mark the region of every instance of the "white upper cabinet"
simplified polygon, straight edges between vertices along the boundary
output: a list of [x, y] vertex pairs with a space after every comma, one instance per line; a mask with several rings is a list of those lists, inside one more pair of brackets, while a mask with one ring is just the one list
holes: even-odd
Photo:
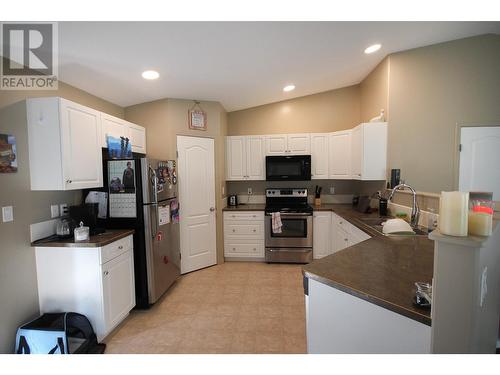
[[29, 153], [31, 185], [31, 190], [68, 190], [103, 187], [101, 141], [101, 117], [99, 112], [89, 108], [58, 97], [27, 99], [27, 108]]
[[265, 137], [261, 136], [230, 136], [226, 138], [226, 180], [265, 180]]
[[329, 144], [329, 133], [312, 133], [310, 137], [311, 141], [311, 179], [329, 179], [329, 156], [328, 152]]
[[329, 134], [329, 179], [351, 179], [351, 133], [350, 129], [345, 131], [340, 131]]
[[116, 117], [101, 112], [102, 131], [101, 142], [101, 147], [107, 148], [107, 136], [111, 136], [115, 138], [119, 138], [121, 137], [128, 138], [131, 144], [133, 152], [146, 154], [146, 131], [144, 127], [137, 125]]
[[266, 155], [272, 156], [273, 155], [307, 155], [311, 153], [311, 148], [310, 133], [304, 133], [302, 134], [284, 134], [270, 135], [266, 136]]
[[146, 154], [146, 130], [144, 127], [128, 122], [127, 121], [128, 134], [127, 136], [132, 146], [132, 152]]
[[287, 146], [288, 154], [293, 155], [309, 155], [311, 152], [310, 133], [306, 133], [302, 134], [287, 134]]
[[101, 147], [107, 148], [107, 135], [118, 139], [121, 137], [128, 138], [128, 131], [127, 122], [124, 120], [101, 112], [101, 118], [102, 130]]
[[363, 180], [386, 180], [387, 156], [387, 123], [362, 123], [352, 130], [352, 148], [351, 152], [352, 168], [352, 178]]
[[266, 136], [266, 155], [284, 155], [288, 153], [287, 144], [287, 137], [286, 133], [281, 135], [270, 135]]
[[246, 175], [246, 179], [253, 180], [265, 180], [265, 137], [259, 136], [250, 136], [246, 138], [246, 158], [247, 164]]

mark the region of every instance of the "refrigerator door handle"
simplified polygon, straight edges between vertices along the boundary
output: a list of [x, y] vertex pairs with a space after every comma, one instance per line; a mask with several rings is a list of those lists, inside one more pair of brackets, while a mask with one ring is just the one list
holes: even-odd
[[158, 203], [157, 198], [158, 200], [158, 188], [157, 183], [158, 181], [156, 171], [149, 165], [148, 167], [152, 177], [151, 180], [153, 187], [153, 196], [152, 203], [156, 204]]

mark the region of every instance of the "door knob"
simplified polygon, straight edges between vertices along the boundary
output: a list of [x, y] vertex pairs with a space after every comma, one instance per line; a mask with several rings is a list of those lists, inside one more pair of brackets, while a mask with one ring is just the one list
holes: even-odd
[[210, 207], [210, 211], [212, 212], [216, 210], [215, 209], [214, 207]]

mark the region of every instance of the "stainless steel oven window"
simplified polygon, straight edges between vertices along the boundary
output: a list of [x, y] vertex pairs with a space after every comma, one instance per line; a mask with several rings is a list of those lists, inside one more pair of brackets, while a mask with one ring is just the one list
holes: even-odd
[[271, 233], [271, 237], [276, 238], [284, 238], [282, 237], [291, 238], [307, 238], [308, 234], [307, 218], [295, 219], [296, 218], [290, 219], [282, 217], [281, 219], [282, 223], [282, 233]]

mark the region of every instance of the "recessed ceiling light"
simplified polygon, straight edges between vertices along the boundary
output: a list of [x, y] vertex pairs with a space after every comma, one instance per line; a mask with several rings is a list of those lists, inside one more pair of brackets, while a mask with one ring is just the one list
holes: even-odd
[[365, 54], [369, 54], [373, 53], [377, 51], [381, 48], [381, 44], [375, 44], [366, 48], [364, 51]]
[[142, 75], [143, 78], [149, 80], [154, 80], [158, 78], [159, 78], [159, 73], [155, 71], [151, 70], [147, 70], [143, 72]]
[[284, 92], [288, 92], [293, 90], [295, 89], [295, 85], [291, 84], [286, 86], [283, 89]]

